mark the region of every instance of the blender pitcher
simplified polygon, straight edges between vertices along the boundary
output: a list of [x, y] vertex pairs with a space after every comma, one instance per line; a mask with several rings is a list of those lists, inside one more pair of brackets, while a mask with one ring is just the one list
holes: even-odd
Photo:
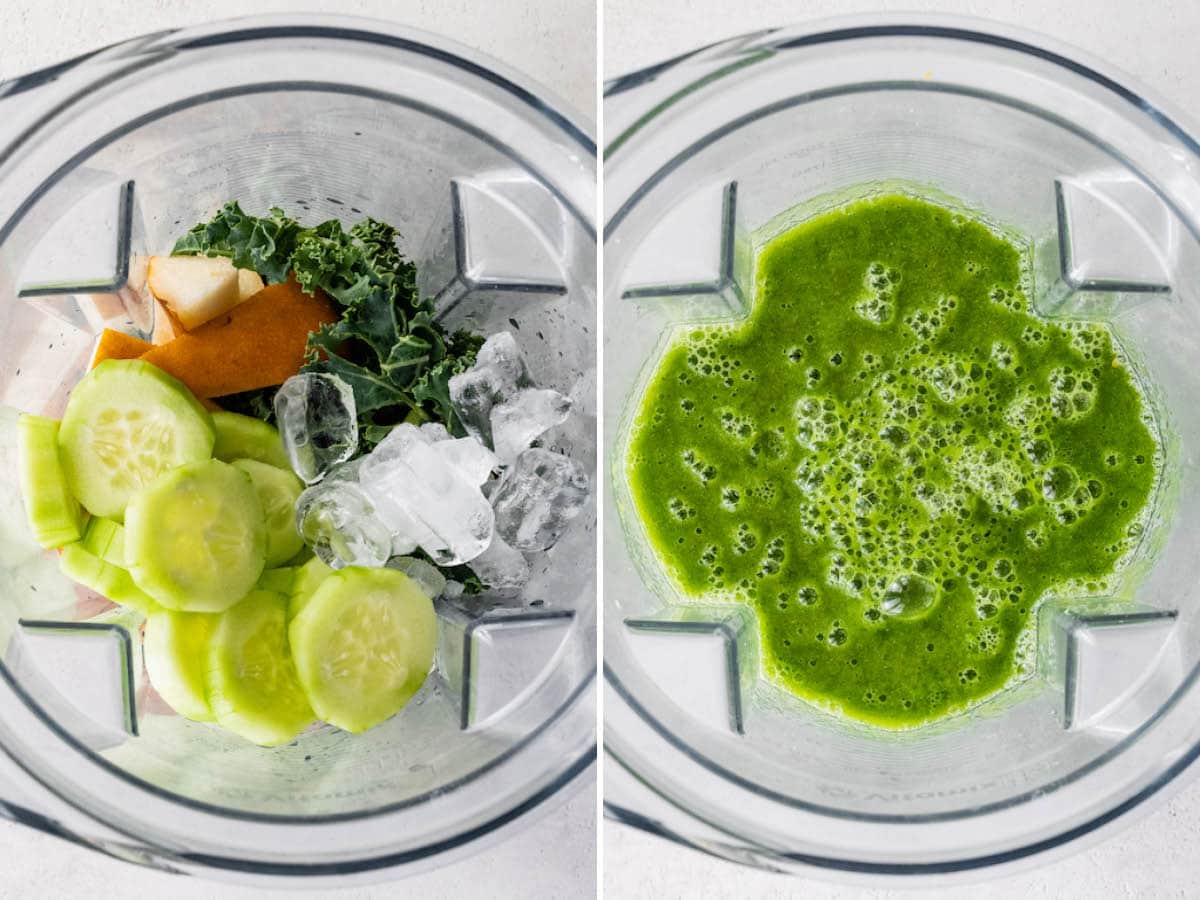
[[146, 255], [168, 252], [177, 236], [233, 198], [258, 216], [277, 204], [310, 225], [334, 216], [349, 224], [369, 215], [399, 227], [403, 252], [417, 263], [422, 295], [434, 297], [447, 326], [514, 333], [538, 382], [571, 395], [575, 412], [544, 441], [592, 469], [595, 464], [595, 161], [592, 137], [540, 88], [449, 41], [379, 23], [336, 17], [236, 20], [136, 39], [0, 85], [0, 756], [0, 813], [122, 858], [169, 870], [288, 886], [392, 877], [473, 853], [583, 781], [595, 758], [594, 504], [589, 504], [554, 549], [539, 557], [521, 597], [483, 595], [438, 603], [440, 640], [434, 672], [399, 716], [361, 736], [322, 726], [270, 751], [175, 715], [149, 692], [140, 655], [139, 618], [79, 592], [27, 533], [15, 473], [14, 421], [20, 410], [57, 416], [104, 326], [148, 338], [156, 328], [144, 275]]
[[[1200, 328], [1200, 144], [1172, 112], [1102, 69], [1016, 32], [945, 18], [884, 22], [874, 17], [734, 38], [609, 83], [606, 90], [605, 293], [605, 683], [606, 809], [610, 816], [720, 856], [777, 870], [932, 877], [1015, 866], [1075, 846], [1175, 789], [1200, 750], [1200, 562], [1195, 551], [1200, 377], [1195, 366]], [[1030, 298], [1043, 317], [1107, 322], [1143, 387], [1163, 439], [1164, 474], [1142, 542], [1111, 595], [1046, 602], [1037, 611], [1034, 671], [1021, 683], [956, 716], [905, 731], [888, 731], [841, 719], [801, 700], [761, 676], [754, 611], [682, 596], [656, 557], [635, 509], [625, 467], [631, 423], [669, 335], [688, 322], [736, 321], [750, 307], [756, 253], [774, 236], [809, 217], [876, 190], [901, 190], [955, 207], [1026, 239]]]

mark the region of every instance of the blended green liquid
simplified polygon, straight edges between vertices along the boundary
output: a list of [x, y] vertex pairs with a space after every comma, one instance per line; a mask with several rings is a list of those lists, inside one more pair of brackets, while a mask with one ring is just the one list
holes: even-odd
[[675, 336], [646, 390], [631, 440], [628, 470], [636, 505], [661, 560], [688, 595], [745, 602], [757, 609], [766, 674], [798, 695], [854, 718], [889, 727], [907, 727], [953, 712], [1003, 688], [1032, 665], [1030, 617], [1040, 597], [1102, 594], [1140, 538], [1162, 457], [1146, 406], [1103, 324], [1049, 322], [1033, 314], [1022, 286], [1019, 250], [986, 227], [938, 206], [897, 194], [859, 201], [811, 220], [773, 239], [760, 253], [752, 313], [738, 324], [697, 326]]

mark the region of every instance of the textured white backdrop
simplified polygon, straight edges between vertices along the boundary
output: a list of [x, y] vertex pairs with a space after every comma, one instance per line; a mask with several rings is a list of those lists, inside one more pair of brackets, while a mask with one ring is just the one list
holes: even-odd
[[[328, 11], [386, 19], [444, 34], [489, 54], [550, 87], [590, 121], [594, 118], [596, 36], [595, 9], [590, 0], [339, 0], [0, 0], [0, 78], [6, 78], [136, 35], [215, 19], [269, 12]], [[595, 896], [595, 786], [589, 784], [543, 819], [478, 858], [390, 885], [304, 895], [334, 898], [490, 898], [578, 898]], [[0, 821], [0, 900], [93, 900], [120, 897], [220, 900], [265, 896], [262, 892], [164, 875], [118, 862], [15, 825]]]
[[[1129, 72], [1200, 122], [1200, 1], [1191, 0], [879, 0], [725, 0], [604, 0], [604, 78], [610, 78], [726, 37], [763, 28], [833, 16], [884, 10], [950, 12], [988, 17], [1043, 32], [1072, 43]], [[1200, 898], [1200, 784], [1194, 783], [1164, 807], [1107, 842], [1081, 854], [1024, 875], [1009, 877], [983, 885], [934, 891], [867, 890], [757, 872], [719, 861], [609, 822], [604, 825], [603, 883], [606, 900], [704, 900], [720, 898], [802, 898], [806, 900], [905, 900], [966, 897], [975, 900], [1091, 900]]]

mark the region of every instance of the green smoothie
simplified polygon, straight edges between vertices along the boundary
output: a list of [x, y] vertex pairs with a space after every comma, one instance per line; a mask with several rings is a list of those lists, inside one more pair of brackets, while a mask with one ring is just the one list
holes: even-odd
[[753, 310], [741, 323], [689, 327], [675, 335], [647, 386], [631, 436], [627, 469], [638, 513], [663, 564], [689, 597], [747, 603], [757, 610], [765, 675], [802, 697], [848, 717], [892, 728], [912, 726], [962, 709], [1018, 680], [1032, 665], [1032, 612], [1044, 597], [1105, 593], [1140, 540], [1163, 458], [1150, 412], [1105, 325], [1048, 321], [1034, 314], [1024, 290], [1022, 256], [1014, 245], [977, 221], [905, 195], [868, 198], [812, 219], [774, 238], [759, 252]]

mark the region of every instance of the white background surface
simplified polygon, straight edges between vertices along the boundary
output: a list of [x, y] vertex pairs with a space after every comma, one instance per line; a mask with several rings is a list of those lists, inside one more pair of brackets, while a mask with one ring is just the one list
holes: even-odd
[[[1200, 122], [1200, 2], [1193, 0], [929, 0], [734, 0], [606, 0], [604, 27], [604, 78], [609, 78], [735, 34], [829, 16], [882, 10], [955, 12], [983, 16], [1038, 30], [1079, 46], [1130, 73]], [[877, 891], [762, 873], [722, 862], [606, 821], [604, 828], [604, 895], [609, 900], [705, 900], [709, 898], [803, 898], [807, 900], [968, 897], [972, 900], [1042, 899], [1200, 898], [1200, 784], [1195, 783], [1168, 804], [1101, 846], [1041, 869], [978, 886], [932, 891]]]
[[[489, 54], [554, 89], [590, 121], [594, 116], [595, 78], [595, 8], [590, 0], [333, 0], [58, 0], [0, 0], [0, 78], [7, 78], [128, 37], [213, 19], [268, 12], [329, 11], [388, 19], [446, 35]], [[595, 896], [595, 789], [590, 783], [563, 805], [505, 843], [472, 860], [386, 886], [304, 895], [313, 897], [380, 898], [574, 898]], [[167, 876], [111, 860], [16, 825], [0, 821], [0, 900], [131, 897], [140, 898], [236, 898], [264, 896], [262, 892]]]

